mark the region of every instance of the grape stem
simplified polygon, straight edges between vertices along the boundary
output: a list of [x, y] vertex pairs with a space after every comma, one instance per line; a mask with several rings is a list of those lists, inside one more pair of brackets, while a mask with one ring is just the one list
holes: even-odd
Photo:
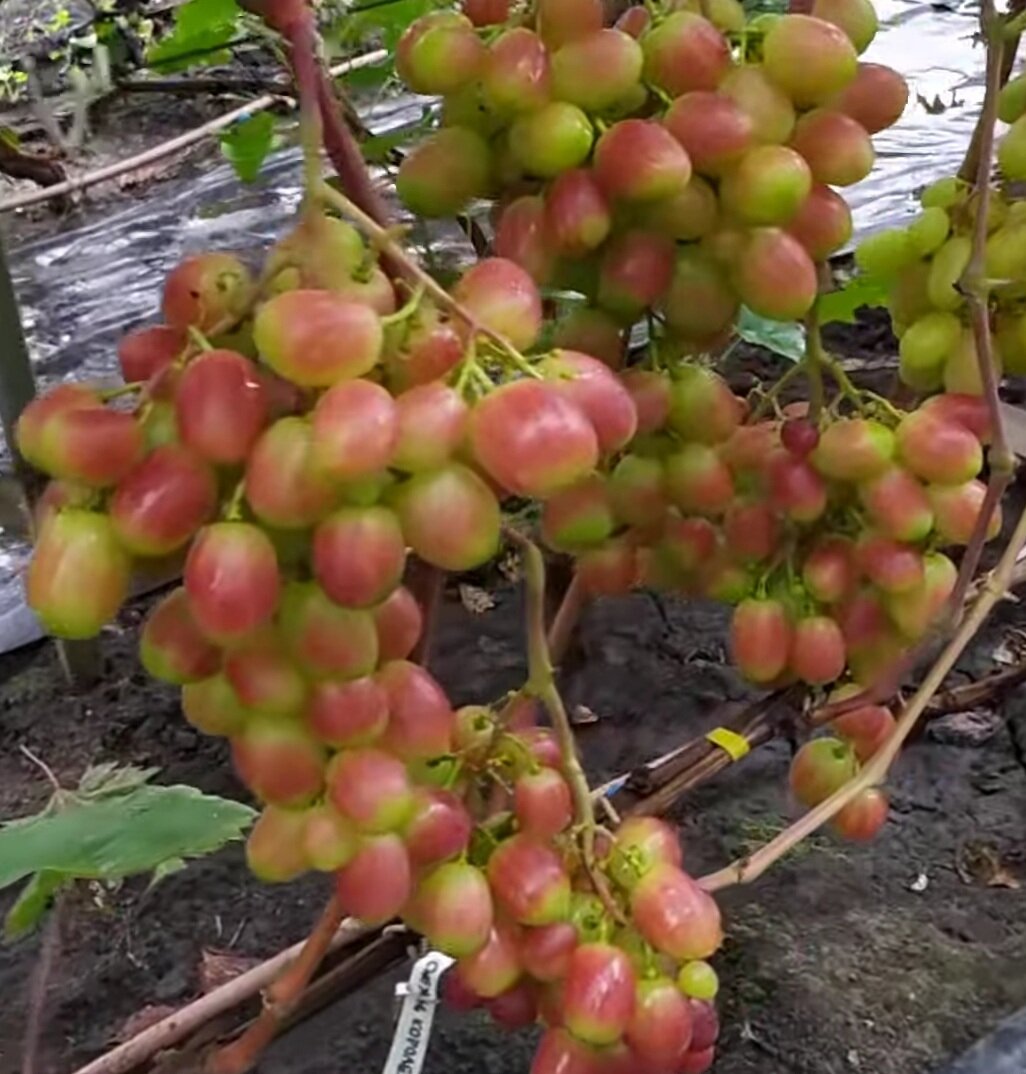
[[814, 424], [818, 424], [824, 404], [823, 360], [824, 356], [818, 312], [818, 297], [806, 317], [805, 323], [806, 335], [806, 347], [803, 365], [809, 381], [809, 401], [808, 418]]
[[468, 309], [451, 295], [425, 270], [412, 258], [397, 240], [394, 232], [380, 225], [348, 197], [325, 182], [320, 182], [318, 189], [322, 199], [355, 222], [381, 253], [389, 258], [410, 281], [423, 287], [425, 292], [441, 306], [455, 314], [468, 325], [474, 333], [482, 336], [494, 343], [516, 368], [526, 375], [537, 378], [541, 375], [511, 342], [508, 338], [482, 322]]
[[545, 599], [546, 573], [544, 559], [537, 545], [514, 528], [506, 526], [504, 534], [521, 552], [526, 599], [526, 616], [528, 679], [525, 690], [543, 704], [549, 712], [560, 748], [565, 776], [570, 786], [573, 799], [575, 826], [579, 832], [582, 863], [594, 890], [611, 918], [621, 924], [625, 922], [623, 914], [613, 898], [605, 878], [596, 862], [595, 841], [597, 826], [591, 789], [581, 761], [571, 723], [556, 683], [545, 623]]
[[1019, 554], [1026, 545], [1026, 510], [1020, 517], [998, 565], [988, 578], [973, 606], [924, 679], [898, 720], [893, 733], [875, 756], [866, 763], [854, 778], [756, 852], [700, 879], [699, 883], [706, 891], [716, 891], [737, 884], [751, 883], [805, 838], [833, 818], [862, 792], [881, 783], [906, 740], [948, 674], [998, 602], [1004, 599]]

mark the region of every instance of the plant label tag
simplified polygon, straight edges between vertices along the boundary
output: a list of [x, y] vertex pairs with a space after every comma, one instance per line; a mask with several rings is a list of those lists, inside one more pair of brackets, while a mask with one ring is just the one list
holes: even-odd
[[439, 984], [443, 974], [454, 964], [455, 959], [433, 950], [415, 963], [408, 981], [397, 986], [397, 996], [403, 1000], [391, 1048], [382, 1074], [420, 1074], [427, 1054], [436, 1008], [439, 1002]]

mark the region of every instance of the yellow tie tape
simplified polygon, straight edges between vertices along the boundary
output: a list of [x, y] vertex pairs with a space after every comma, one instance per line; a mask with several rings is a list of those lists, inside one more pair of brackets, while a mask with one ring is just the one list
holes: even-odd
[[750, 751], [750, 745], [746, 739], [732, 730], [721, 726], [714, 729], [705, 736], [707, 740], [724, 750], [734, 763], [740, 760]]

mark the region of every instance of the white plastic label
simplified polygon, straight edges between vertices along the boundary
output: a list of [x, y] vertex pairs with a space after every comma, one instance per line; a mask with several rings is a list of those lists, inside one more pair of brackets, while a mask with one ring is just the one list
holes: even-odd
[[453, 965], [454, 959], [442, 953], [433, 951], [422, 957], [415, 963], [408, 982], [397, 986], [397, 993], [403, 1001], [391, 1049], [382, 1074], [420, 1074], [426, 1057], [436, 1008], [439, 1002], [439, 983], [444, 972]]

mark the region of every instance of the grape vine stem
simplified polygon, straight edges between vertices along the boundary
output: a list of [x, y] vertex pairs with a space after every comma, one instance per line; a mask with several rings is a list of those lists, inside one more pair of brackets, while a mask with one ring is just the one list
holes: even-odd
[[536, 544], [512, 527], [505, 527], [506, 536], [521, 551], [526, 598], [526, 619], [528, 674], [527, 692], [539, 700], [548, 710], [559, 743], [565, 775], [570, 786], [574, 804], [575, 826], [579, 831], [582, 862], [592, 886], [612, 919], [624, 923], [623, 915], [612, 896], [595, 856], [595, 838], [597, 829], [592, 792], [580, 758], [570, 719], [556, 683], [545, 623], [545, 598], [546, 576], [544, 557]]
[[974, 140], [977, 147], [975, 186], [977, 200], [970, 260], [959, 283], [967, 298], [979, 366], [992, 432], [992, 441], [988, 457], [990, 472], [986, 494], [974, 526], [948, 607], [952, 615], [957, 615], [976, 571], [991, 522], [1012, 476], [1015, 463], [1008, 446], [1000, 404], [989, 315], [989, 290], [985, 269], [987, 230], [991, 191], [990, 183], [998, 105], [1004, 67], [1005, 41], [1002, 21], [996, 17], [993, 0], [982, 0], [980, 20], [987, 51], [984, 101]]

